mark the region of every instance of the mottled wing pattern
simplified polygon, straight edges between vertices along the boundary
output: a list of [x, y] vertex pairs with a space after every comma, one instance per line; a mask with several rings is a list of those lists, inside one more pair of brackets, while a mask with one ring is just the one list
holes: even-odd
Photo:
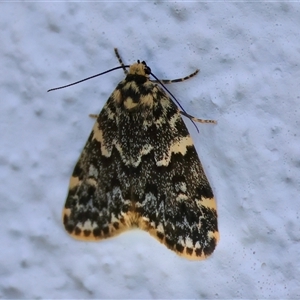
[[212, 190], [206, 177], [190, 136], [177, 107], [159, 85], [150, 81], [145, 69], [146, 65], [142, 63], [131, 65], [128, 76], [120, 82], [99, 115], [90, 136], [71, 177], [69, 192], [63, 213], [64, 224], [68, 232], [76, 238], [87, 240], [95, 240], [112, 236], [128, 228], [135, 226], [145, 230], [178, 254], [194, 259], [204, 259], [213, 252], [219, 238], [216, 205]]
[[63, 212], [63, 220], [66, 230], [74, 237], [78, 239], [89, 240], [96, 240], [112, 236], [131, 226], [134, 215], [131, 198], [130, 167], [125, 165], [121, 159], [119, 146], [120, 134], [118, 124], [118, 114], [115, 109], [115, 101], [112, 95], [109, 99], [99, 115], [92, 131], [76, 165], [70, 180], [69, 191]]

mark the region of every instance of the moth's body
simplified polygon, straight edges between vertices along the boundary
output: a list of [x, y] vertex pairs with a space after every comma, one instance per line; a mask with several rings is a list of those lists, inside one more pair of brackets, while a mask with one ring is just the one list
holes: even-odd
[[150, 70], [145, 63], [137, 63], [130, 66], [129, 72], [124, 80], [119, 83], [98, 116], [90, 136], [78, 161], [70, 181], [70, 187], [63, 214], [65, 228], [73, 237], [85, 240], [97, 240], [115, 235], [134, 226], [144, 229], [172, 250], [191, 259], [202, 259], [212, 253], [219, 239], [216, 206], [212, 191], [179, 110], [160, 86], [149, 79]]

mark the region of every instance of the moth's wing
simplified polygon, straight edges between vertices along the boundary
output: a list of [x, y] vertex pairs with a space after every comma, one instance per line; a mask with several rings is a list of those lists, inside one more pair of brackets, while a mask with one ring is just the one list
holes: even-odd
[[204, 259], [213, 252], [219, 239], [216, 204], [213, 193], [202, 166], [188, 131], [175, 104], [162, 92], [157, 92], [155, 104], [153, 110], [153, 125], [140, 131], [140, 139], [151, 136], [145, 149], [152, 149], [152, 151], [144, 151], [139, 165], [135, 170], [132, 187], [134, 196], [137, 200], [136, 209], [140, 216], [139, 227], [143, 228], [169, 248], [179, 254], [191, 259]]
[[63, 214], [63, 220], [67, 231], [76, 238], [87, 240], [95, 240], [114, 235], [134, 225], [146, 230], [172, 250], [191, 259], [202, 259], [212, 253], [219, 238], [217, 219], [216, 205], [211, 188], [206, 177], [186, 127], [177, 108], [167, 95], [155, 84], [148, 82], [140, 88], [136, 83], [125, 81], [117, 87], [100, 114], [84, 149], [77, 163], [70, 181], [70, 187]]
[[75, 167], [72, 175], [70, 179], [69, 190], [63, 211], [63, 222], [67, 232], [75, 238], [85, 240], [96, 240], [116, 235], [131, 226], [134, 215], [132, 211], [132, 203], [130, 200], [130, 183], [127, 169], [122, 166], [119, 153], [114, 145], [116, 144], [119, 134], [117, 124], [118, 113], [115, 111], [113, 95], [112, 95], [100, 113], [96, 121], [92, 131]]
[[142, 217], [139, 226], [143, 228], [173, 251], [190, 259], [204, 259], [213, 253], [219, 238], [216, 203], [213, 193], [205, 175], [194, 146], [189, 146], [184, 156], [180, 153], [176, 154], [173, 153], [169, 167], [158, 167], [148, 160], [143, 162], [146, 170], [156, 170], [156, 173], [148, 173], [148, 178], [144, 194], [141, 199], [140, 213]]

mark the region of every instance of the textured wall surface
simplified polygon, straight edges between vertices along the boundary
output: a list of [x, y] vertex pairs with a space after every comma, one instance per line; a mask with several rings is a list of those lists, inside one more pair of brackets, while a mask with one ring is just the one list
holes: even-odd
[[[0, 150], [0, 298], [247, 298], [300, 298], [300, 168], [299, 145], [300, 96], [299, 87], [300, 74], [299, 3], [175, 3], [158, 1], [150, 3], [118, 2], [62, 3], [0, 3], [0, 10], [0, 83], [1, 87], [0, 110], [1, 145]], [[74, 240], [65, 233], [61, 220], [61, 215], [72, 170], [93, 126], [93, 120], [87, 116], [91, 113], [97, 114], [116, 85], [125, 76], [120, 70], [69, 88], [48, 93], [48, 89], [84, 78], [117, 66], [118, 62], [112, 50], [117, 46], [126, 64], [130, 64], [138, 59], [145, 60], [158, 78], [178, 78], [200, 68], [201, 72], [189, 81], [167, 86], [187, 111], [197, 117], [218, 120], [218, 125], [198, 124], [199, 132], [188, 122], [196, 147], [217, 199], [221, 240], [212, 256], [204, 261], [188, 261], [178, 256], [144, 232], [137, 230], [127, 232], [115, 238], [95, 243], [87, 243]]]

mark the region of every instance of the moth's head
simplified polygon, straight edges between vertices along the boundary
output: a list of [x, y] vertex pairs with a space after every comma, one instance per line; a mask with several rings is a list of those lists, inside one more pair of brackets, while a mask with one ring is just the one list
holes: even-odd
[[129, 74], [135, 75], [139, 75], [149, 77], [150, 73], [151, 75], [151, 71], [150, 67], [148, 67], [145, 61], [140, 62], [138, 59], [137, 63], [132, 64], [129, 69]]

